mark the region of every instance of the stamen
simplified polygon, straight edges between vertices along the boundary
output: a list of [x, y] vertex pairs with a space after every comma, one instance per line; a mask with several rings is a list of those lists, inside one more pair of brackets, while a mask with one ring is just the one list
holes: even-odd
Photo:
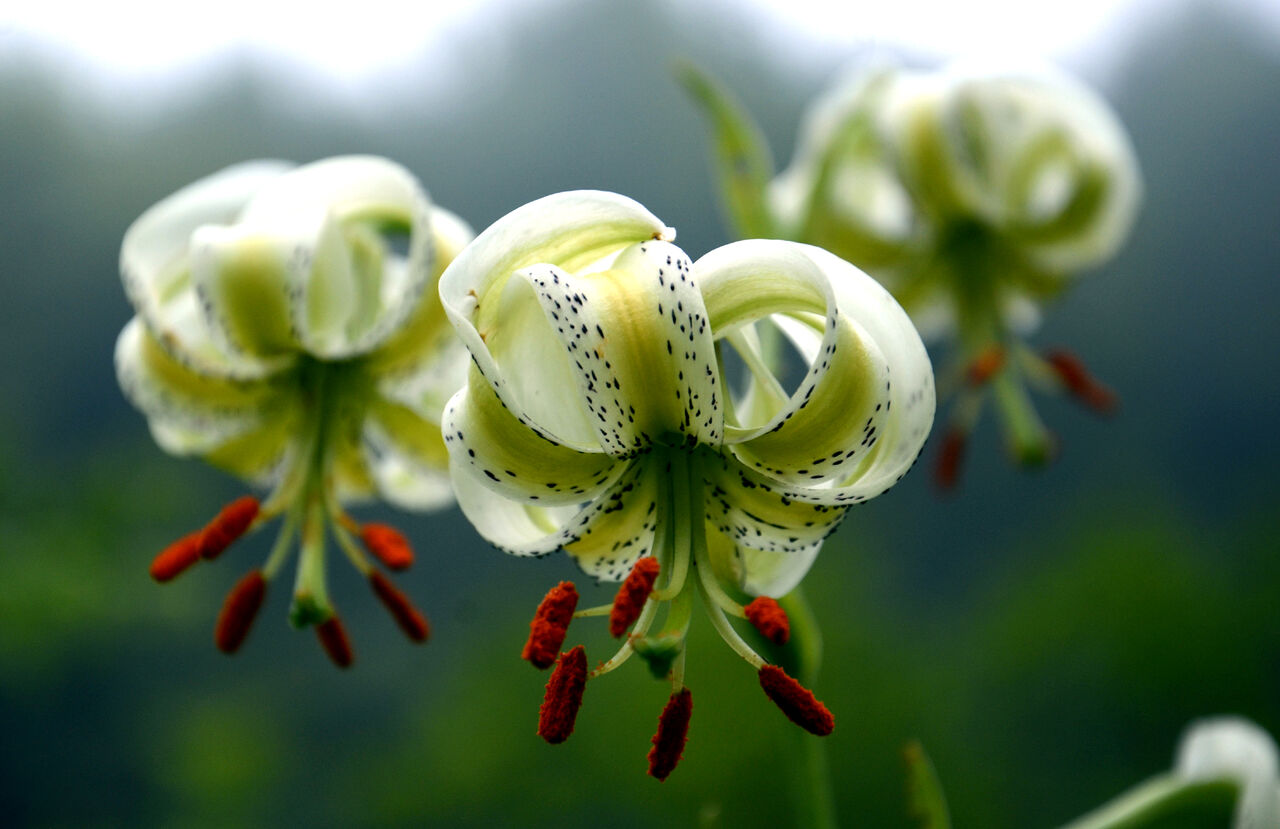
[[405, 594], [401, 591], [385, 576], [375, 569], [370, 575], [370, 583], [376, 595], [391, 614], [404, 633], [414, 642], [424, 642], [429, 638], [430, 630], [427, 619], [411, 602]]
[[645, 604], [653, 590], [659, 571], [659, 563], [656, 558], [646, 556], [637, 560], [630, 573], [619, 589], [614, 601], [610, 615], [610, 634], [616, 638], [620, 636], [638, 619]]
[[793, 723], [818, 736], [825, 736], [831, 733], [834, 727], [834, 718], [828, 709], [807, 689], [794, 679], [787, 675], [783, 669], [774, 665], [765, 665], [759, 669], [759, 681], [766, 694]]
[[543, 703], [540, 708], [538, 734], [549, 743], [556, 744], [563, 742], [573, 731], [576, 717], [581, 705], [587, 677], [585, 649], [580, 645], [562, 654], [547, 684]]
[[663, 782], [674, 769], [680, 760], [687, 741], [687, 736], [692, 707], [691, 693], [687, 687], [671, 695], [660, 716], [658, 729], [651, 741], [653, 746], [648, 755], [649, 765], [648, 774]]
[[171, 580], [200, 560], [199, 540], [201, 535], [199, 530], [185, 536], [172, 543], [155, 557], [150, 566], [150, 575], [155, 581], [163, 583]]
[[214, 519], [207, 524], [201, 532], [199, 540], [199, 552], [204, 559], [214, 559], [246, 532], [259, 512], [260, 504], [255, 496], [242, 496], [224, 507]]
[[1114, 392], [1096, 380], [1077, 356], [1067, 351], [1058, 350], [1046, 353], [1045, 358], [1070, 394], [1082, 403], [1097, 412], [1106, 414], [1114, 412], [1119, 402]]
[[744, 607], [746, 617], [759, 633], [775, 645], [783, 645], [789, 640], [790, 630], [789, 619], [785, 611], [774, 598], [759, 596]]
[[998, 345], [990, 345], [981, 351], [970, 363], [966, 372], [966, 381], [970, 386], [977, 387], [985, 384], [1004, 366], [1006, 355], [1004, 348]]
[[530, 662], [539, 669], [545, 669], [553, 663], [563, 643], [579, 597], [573, 582], [563, 581], [548, 592], [540, 604], [530, 625], [530, 634], [522, 652], [522, 658]]
[[265, 597], [266, 581], [260, 570], [252, 570], [235, 585], [226, 597], [215, 626], [215, 642], [220, 651], [229, 654], [235, 653], [243, 643], [248, 634]]
[[396, 529], [386, 524], [370, 523], [363, 526], [360, 530], [360, 538], [366, 549], [389, 569], [396, 570], [406, 569], [413, 563], [414, 553], [406, 537]]
[[316, 625], [316, 633], [322, 646], [333, 663], [340, 668], [349, 667], [353, 661], [353, 653], [348, 636], [338, 616], [333, 615], [323, 622]]
[[967, 435], [964, 431], [952, 428], [946, 433], [937, 457], [934, 473], [935, 484], [941, 489], [946, 490], [952, 489], [957, 482], [967, 442]]

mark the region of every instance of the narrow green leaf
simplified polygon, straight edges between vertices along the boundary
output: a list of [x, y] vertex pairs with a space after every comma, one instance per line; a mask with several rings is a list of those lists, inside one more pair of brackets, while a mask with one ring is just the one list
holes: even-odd
[[907, 812], [920, 829], [950, 829], [950, 822], [945, 797], [933, 766], [920, 743], [912, 740], [902, 749], [906, 766]]
[[674, 74], [709, 121], [713, 134], [713, 159], [725, 209], [733, 232], [740, 238], [775, 238], [774, 221], [765, 200], [765, 190], [773, 173], [773, 165], [767, 144], [757, 124], [720, 84], [691, 63], [680, 61], [674, 68]]

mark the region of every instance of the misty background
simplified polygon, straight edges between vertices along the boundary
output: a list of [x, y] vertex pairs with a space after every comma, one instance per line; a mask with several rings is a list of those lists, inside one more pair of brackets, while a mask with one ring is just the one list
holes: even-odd
[[[645, 752], [669, 688], [634, 665], [590, 685], [574, 737], [552, 748], [533, 734], [545, 679], [518, 659], [533, 607], [555, 581], [579, 576], [563, 555], [540, 561], [511, 559], [485, 546], [456, 510], [428, 516], [365, 508], [357, 516], [392, 521], [416, 542], [419, 563], [397, 581], [432, 618], [434, 639], [422, 648], [407, 644], [352, 570], [336, 560], [330, 580], [357, 650], [354, 669], [336, 672], [308, 633], [287, 628], [284, 590], [273, 592], [245, 649], [231, 660], [213, 649], [210, 632], [224, 592], [267, 552], [259, 536], [163, 588], [146, 576], [152, 554], [206, 520], [243, 487], [199, 462], [164, 456], [115, 385], [113, 340], [132, 314], [116, 272], [120, 237], [139, 212], [179, 187], [238, 160], [270, 156], [302, 162], [351, 151], [387, 155], [416, 173], [436, 201], [481, 229], [511, 209], [553, 191], [596, 187], [631, 195], [679, 231], [677, 242], [694, 258], [728, 241], [710, 179], [706, 127], [671, 77], [672, 61], [688, 57], [724, 81], [762, 125], [779, 168], [788, 162], [803, 109], [859, 50], [782, 38], [740, 7], [557, 0], [458, 29], [442, 55], [360, 92], [244, 49], [179, 84], [106, 85], [89, 65], [0, 30], [0, 360], [4, 370], [0, 412], [0, 813], [19, 826], [409, 825], [488, 826], [790, 826], [795, 729], [763, 697], [751, 672], [697, 619], [687, 668], [696, 707], [684, 761], [664, 785], [645, 776]], [[918, 737], [933, 758], [957, 827], [1054, 827], [1170, 765], [1180, 730], [1196, 716], [1236, 712], [1280, 733], [1280, 438], [1280, 37], [1246, 15], [1198, 3], [1145, 4], [1126, 29], [1067, 65], [1101, 88], [1130, 131], [1145, 175], [1146, 202], [1127, 247], [1050, 309], [1035, 345], [1072, 347], [1123, 400], [1117, 416], [1101, 420], [1061, 399], [1036, 400], [1062, 447], [1055, 464], [1031, 473], [1010, 466], [991, 416], [977, 430], [958, 492], [940, 498], [923, 464], [888, 495], [853, 513], [827, 545], [805, 584], [827, 640], [823, 671], [814, 689], [838, 719], [828, 747], [840, 814], [848, 825], [904, 827], [900, 747]], [[608, 647], [598, 624], [573, 629], [597, 658]], [[613, 595], [579, 580], [588, 605]], [[1225, 826], [1217, 813], [1170, 825]]]

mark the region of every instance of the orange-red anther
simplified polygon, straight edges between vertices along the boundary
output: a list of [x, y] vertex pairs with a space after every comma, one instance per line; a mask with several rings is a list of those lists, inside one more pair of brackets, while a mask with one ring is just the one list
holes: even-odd
[[587, 666], [585, 650], [582, 646], [577, 646], [561, 655], [547, 684], [544, 698], [539, 714], [538, 734], [549, 743], [558, 744], [567, 739], [573, 731], [576, 717], [582, 702], [587, 676]]
[[939, 489], [948, 490], [954, 487], [957, 482], [967, 442], [967, 434], [960, 430], [952, 428], [945, 434], [937, 458], [934, 474], [935, 483]]
[[199, 542], [199, 552], [204, 559], [214, 559], [246, 532], [258, 514], [260, 505], [258, 499], [253, 496], [242, 496], [224, 507], [214, 519], [208, 523], [200, 533]]
[[530, 625], [530, 634], [522, 652], [522, 658], [530, 662], [539, 669], [544, 669], [552, 665], [563, 643], [579, 597], [573, 582], [563, 581], [548, 592], [540, 604]]
[[1111, 413], [1116, 409], [1118, 402], [1115, 393], [1095, 379], [1077, 356], [1067, 351], [1057, 350], [1045, 353], [1045, 359], [1054, 370], [1068, 392], [1085, 405], [1100, 413]]
[[969, 364], [966, 374], [966, 382], [972, 386], [980, 386], [988, 382], [1004, 366], [1006, 355], [1005, 349], [998, 345], [991, 345], [982, 350]]
[[344, 627], [338, 617], [334, 615], [325, 621], [316, 625], [316, 633], [322, 646], [333, 663], [340, 668], [347, 668], [353, 663], [353, 651]]
[[775, 599], [763, 596], [759, 596], [743, 608], [747, 618], [760, 634], [776, 645], [783, 645], [789, 640], [790, 632], [789, 619], [785, 611]]
[[650, 555], [637, 560], [628, 576], [618, 590], [610, 613], [609, 626], [611, 635], [616, 638], [622, 635], [639, 617], [644, 605], [653, 589], [660, 567], [657, 559]]
[[385, 566], [393, 570], [404, 570], [413, 563], [414, 553], [406, 537], [396, 529], [386, 524], [370, 523], [362, 526], [360, 536], [365, 548]]
[[171, 544], [154, 558], [150, 566], [150, 575], [155, 581], [163, 583], [171, 580], [197, 562], [200, 558], [199, 540], [201, 535], [200, 530], [184, 536]]
[[649, 767], [648, 774], [663, 782], [675, 768], [682, 756], [686, 744], [692, 706], [690, 689], [685, 688], [673, 694], [660, 715], [658, 729], [651, 741], [653, 746], [648, 755]]
[[218, 617], [215, 628], [215, 644], [223, 653], [234, 654], [243, 643], [248, 634], [265, 597], [266, 581], [260, 570], [251, 570], [232, 589], [227, 596]]
[[774, 665], [764, 665], [759, 672], [760, 684], [768, 697], [776, 704], [791, 721], [813, 734], [820, 736], [825, 736], [831, 733], [834, 727], [834, 718], [828, 709], [807, 689], [794, 679], [787, 675], [783, 669]]
[[427, 619], [412, 603], [405, 594], [401, 591], [385, 576], [380, 572], [375, 570], [370, 573], [370, 582], [373, 590], [379, 599], [391, 614], [404, 633], [414, 642], [424, 642], [429, 638], [430, 630]]

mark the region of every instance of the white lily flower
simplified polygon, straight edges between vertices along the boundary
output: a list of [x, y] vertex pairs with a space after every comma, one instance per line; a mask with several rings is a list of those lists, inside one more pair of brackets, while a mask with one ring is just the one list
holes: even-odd
[[1188, 781], [1199, 782], [1227, 780], [1239, 788], [1233, 825], [1236, 829], [1270, 829], [1280, 825], [1280, 765], [1275, 742], [1267, 732], [1252, 722], [1238, 717], [1217, 717], [1193, 723], [1182, 737], [1175, 762], [1175, 774]]
[[1119, 120], [1100, 97], [1067, 76], [1044, 67], [1020, 70], [961, 64], [932, 72], [882, 66], [860, 72], [816, 104], [802, 130], [794, 162], [770, 186], [770, 203], [782, 235], [824, 247], [868, 269], [894, 293], [926, 336], [954, 335], [959, 352], [942, 386], [959, 393], [939, 467], [940, 483], [953, 479], [961, 448], [980, 411], [984, 386], [993, 386], [1015, 456], [1028, 464], [1047, 460], [1052, 440], [1027, 400], [1024, 377], [1051, 390], [1066, 390], [1094, 409], [1108, 412], [1116, 403], [1111, 393], [1091, 378], [1077, 358], [1062, 351], [1038, 356], [1020, 341], [1039, 325], [1040, 305], [1059, 294], [1073, 275], [1111, 258], [1130, 232], [1141, 197], [1141, 181], [1132, 146]]
[[[933, 374], [923, 345], [903, 310], [882, 287], [851, 265], [816, 247], [781, 241], [745, 241], [719, 248], [694, 263], [672, 242], [674, 232], [636, 202], [611, 193], [580, 191], [549, 196], [516, 210], [482, 233], [446, 270], [439, 283], [445, 310], [474, 359], [467, 382], [445, 408], [444, 428], [459, 505], [484, 538], [511, 554], [539, 557], [563, 548], [592, 577], [624, 582], [613, 605], [582, 611], [577, 615], [610, 615], [613, 635], [632, 632], [617, 654], [590, 674], [606, 674], [638, 651], [658, 675], [670, 675], [674, 693], [660, 724], [649, 771], [664, 778], [679, 757], [691, 703], [684, 685], [684, 639], [695, 598], [727, 643], [758, 671], [766, 691], [792, 719], [815, 733], [828, 733], [833, 722], [822, 703], [750, 648], [725, 617], [748, 618], [769, 636], [785, 638], [786, 618], [774, 600], [797, 585], [848, 508], [885, 492], [909, 469], [926, 439], [934, 413]], [[587, 675], [583, 651], [577, 647], [561, 657], [543, 708], [540, 733], [554, 743], [568, 736]], [[535, 619], [524, 656], [541, 668], [555, 661], [578, 597], [567, 581], [549, 592]], [[795, 392], [785, 392], [761, 353], [756, 324], [771, 319], [809, 364]], [[726, 347], [737, 352], [749, 374], [745, 395], [730, 391], [723, 358]], [[654, 626], [663, 607], [668, 611], [661, 629]], [[737, 596], [761, 596], [744, 607]]]
[[411, 173], [383, 158], [351, 155], [299, 166], [268, 160], [237, 165], [192, 184], [151, 207], [127, 229], [120, 254], [124, 285], [137, 314], [119, 336], [115, 356], [118, 378], [128, 399], [145, 414], [159, 446], [174, 455], [196, 455], [255, 485], [272, 488], [263, 503], [248, 495], [228, 507], [210, 525], [167, 548], [153, 563], [152, 575], [165, 582], [202, 557], [212, 558], [241, 534], [283, 514], [283, 528], [267, 562], [232, 590], [219, 621], [216, 642], [227, 653], [238, 649], [271, 581], [288, 557], [296, 533], [302, 550], [291, 618], [298, 625], [315, 624], [331, 656], [342, 665], [350, 661], [350, 648], [328, 597], [325, 576], [325, 525], [413, 639], [426, 638], [426, 621], [360, 550], [353, 535], [390, 567], [406, 567], [412, 555], [402, 536], [385, 525], [357, 525], [342, 505], [376, 496], [407, 508], [436, 508], [452, 502], [440, 417], [444, 404], [463, 382], [467, 355], [447, 324], [434, 287], [440, 273], [473, 235], [462, 220], [434, 206]]

